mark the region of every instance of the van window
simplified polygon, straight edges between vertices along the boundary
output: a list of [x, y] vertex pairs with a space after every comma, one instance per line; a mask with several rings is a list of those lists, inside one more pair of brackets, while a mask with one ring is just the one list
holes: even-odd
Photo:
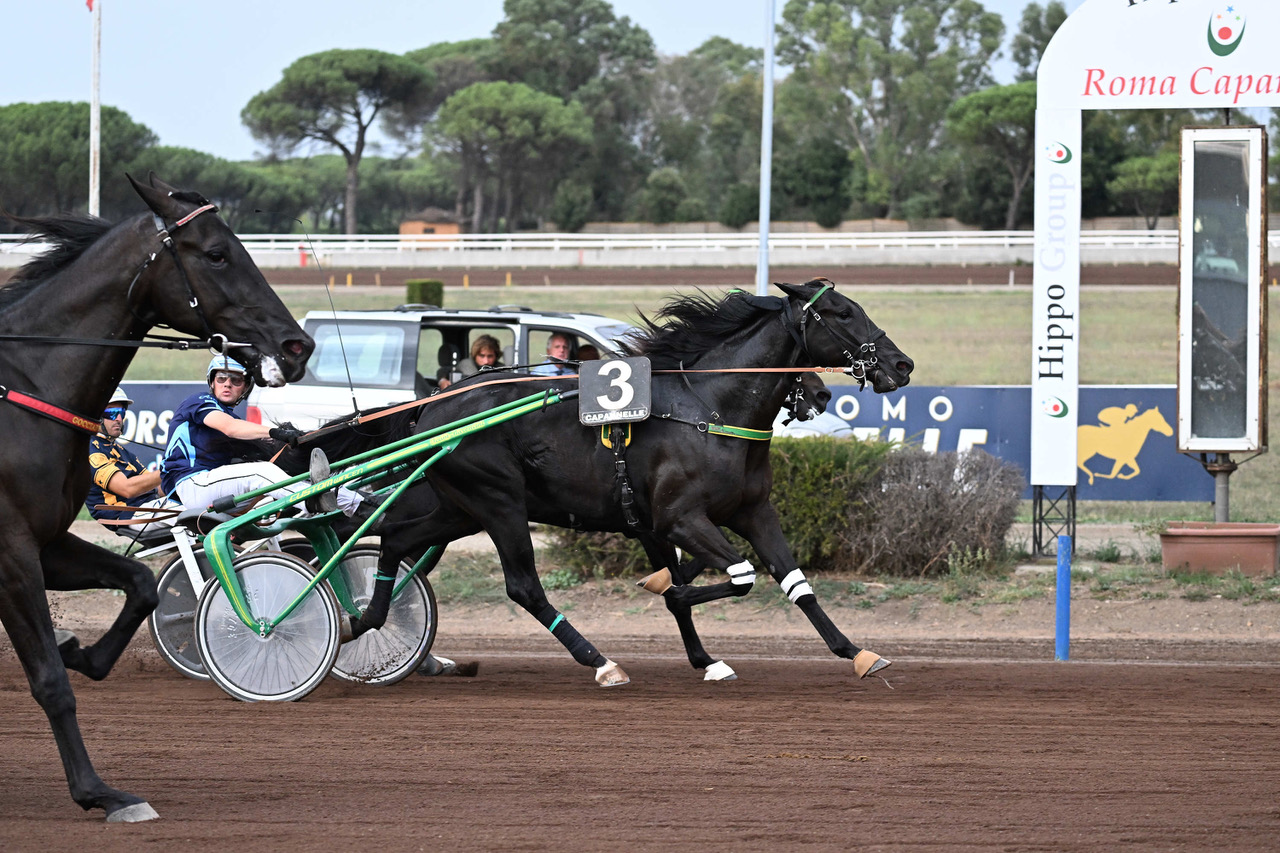
[[318, 381], [345, 385], [348, 380], [348, 365], [351, 381], [357, 386], [394, 386], [399, 384], [405, 343], [404, 327], [397, 326], [344, 324], [339, 338], [339, 329], [334, 323], [316, 325], [311, 332], [316, 343], [315, 352], [308, 363], [308, 368]]

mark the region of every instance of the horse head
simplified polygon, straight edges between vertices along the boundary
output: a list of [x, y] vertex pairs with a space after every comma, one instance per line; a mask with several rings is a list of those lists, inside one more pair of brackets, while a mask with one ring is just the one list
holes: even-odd
[[1172, 436], [1173, 432], [1173, 428], [1159, 411], [1158, 407], [1153, 407], [1144, 412], [1138, 417], [1143, 420], [1148, 427], [1166, 436]]
[[220, 340], [224, 352], [249, 367], [259, 384], [277, 386], [299, 379], [315, 345], [275, 294], [236, 235], [215, 212], [216, 208], [197, 193], [175, 189], [150, 174], [146, 183], [129, 178], [135, 190], [152, 211], [156, 234], [151, 239], [159, 242], [153, 265], [145, 264], [130, 289], [130, 303], [139, 316], [196, 336]]
[[791, 419], [803, 421], [811, 420], [826, 411], [832, 395], [823, 381], [815, 373], [804, 373], [796, 376], [794, 388], [788, 393], [784, 405], [791, 414]]
[[810, 361], [816, 365], [831, 365], [846, 362], [850, 373], [861, 382], [870, 382], [876, 393], [888, 393], [908, 384], [915, 363], [874, 323], [861, 306], [836, 291], [833, 282], [820, 277], [802, 285], [776, 284], [798, 304], [796, 315], [797, 334]]

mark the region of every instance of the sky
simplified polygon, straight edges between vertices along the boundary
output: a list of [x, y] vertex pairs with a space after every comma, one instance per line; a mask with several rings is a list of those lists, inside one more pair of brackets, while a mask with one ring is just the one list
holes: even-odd
[[[100, 102], [121, 109], [156, 133], [162, 145], [189, 147], [231, 160], [248, 160], [264, 152], [240, 122], [240, 111], [253, 96], [277, 83], [284, 68], [304, 55], [336, 48], [372, 48], [399, 54], [435, 43], [488, 36], [502, 17], [503, 0], [218, 0], [97, 0], [103, 10]], [[20, 102], [90, 101], [93, 17], [83, 0], [0, 0], [0, 19], [6, 22], [5, 48], [0, 52], [0, 105]], [[685, 54], [712, 36], [722, 36], [744, 45], [764, 46], [766, 0], [611, 0], [616, 15], [629, 17], [650, 33], [660, 54]], [[1003, 16], [1006, 27], [1005, 59], [992, 65], [998, 82], [1011, 82], [1014, 70], [1007, 58], [1007, 40], [1016, 31], [1027, 0], [984, 0], [984, 7]], [[1065, 0], [1069, 13], [1085, 0]], [[775, 0], [778, 20], [786, 0]]]

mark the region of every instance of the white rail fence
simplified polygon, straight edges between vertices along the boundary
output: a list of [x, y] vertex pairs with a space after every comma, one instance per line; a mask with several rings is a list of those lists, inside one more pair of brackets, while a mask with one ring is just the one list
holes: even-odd
[[[247, 234], [240, 237], [258, 265], [265, 268], [298, 267], [305, 254], [310, 265], [317, 257], [322, 268], [424, 268], [512, 266], [537, 267], [755, 266], [758, 236], [752, 232], [713, 234], [475, 234], [453, 235], [348, 235]], [[769, 236], [770, 260], [776, 267], [791, 264], [847, 266], [872, 265], [1031, 263], [1035, 236], [1029, 231], [932, 231], [900, 232], [777, 233]], [[1095, 230], [1080, 233], [1081, 257], [1084, 263], [1176, 264], [1178, 249], [1177, 231]], [[0, 234], [0, 268], [19, 266], [48, 246], [24, 241], [24, 234]], [[1280, 231], [1269, 232], [1270, 247], [1280, 249]]]

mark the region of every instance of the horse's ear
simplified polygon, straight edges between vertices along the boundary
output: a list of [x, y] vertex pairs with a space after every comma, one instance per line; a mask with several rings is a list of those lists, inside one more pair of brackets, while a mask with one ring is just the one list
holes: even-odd
[[148, 173], [148, 180], [151, 186], [170, 195], [177, 193], [179, 189], [170, 185], [163, 181], [152, 171]]
[[787, 283], [773, 282], [774, 286], [780, 289], [789, 295], [795, 296], [799, 295], [797, 287], [794, 285]]
[[177, 201], [170, 196], [172, 189], [154, 177], [153, 173], [149, 175], [148, 183], [142, 183], [126, 173], [135, 191], [155, 214], [167, 219], [179, 219], [182, 215]]

